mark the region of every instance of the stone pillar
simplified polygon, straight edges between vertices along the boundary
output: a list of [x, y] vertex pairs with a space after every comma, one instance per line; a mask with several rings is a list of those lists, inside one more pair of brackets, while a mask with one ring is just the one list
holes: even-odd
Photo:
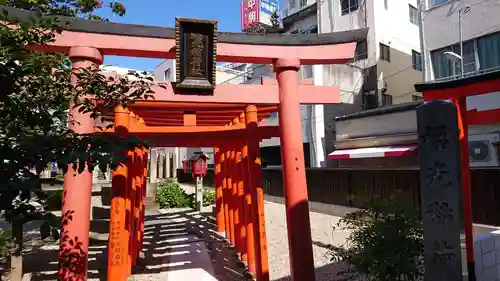
[[[62, 227], [61, 232], [62, 236], [66, 236], [68, 239], [61, 239], [60, 245], [59, 266], [59, 280], [71, 279], [87, 280], [88, 254], [88, 249], [90, 226], [90, 216], [92, 185], [92, 174], [86, 169], [80, 174], [74, 171], [71, 164], [68, 170], [64, 177], [64, 194], [62, 210]], [[103, 57], [98, 49], [86, 47], [72, 47], [69, 51], [69, 56], [72, 62], [72, 67], [74, 73], [84, 68], [98, 69], [98, 67], [103, 61]], [[70, 104], [68, 119], [69, 123], [67, 127], [80, 134], [93, 133], [95, 121], [88, 113], [81, 113]], [[71, 81], [72, 85], [77, 85], [78, 81], [76, 75], [71, 75]], [[79, 261], [74, 263], [75, 258]]]
[[165, 159], [164, 154], [160, 153], [158, 155], [158, 161], [159, 165], [158, 172], [158, 178], [160, 181], [164, 179]]
[[420, 173], [422, 214], [424, 237], [424, 249], [425, 281], [438, 280], [462, 280], [461, 249], [461, 241], [460, 234], [461, 230], [460, 215], [460, 153], [458, 137], [457, 110], [453, 104], [443, 101], [433, 101], [417, 108], [417, 118], [419, 141], [419, 151]]
[[203, 205], [203, 177], [199, 176], [196, 177], [195, 196], [195, 206], [197, 211], [202, 211]]
[[149, 165], [150, 171], [150, 178], [149, 182], [151, 183], [155, 183], [157, 182], [158, 174], [158, 168], [157, 170], [158, 165], [157, 160], [158, 162], [157, 153], [157, 149], [155, 148], [151, 148], [153, 149], [150, 149], [149, 157], [150, 161], [150, 167]]
[[279, 89], [279, 122], [283, 177], [286, 211], [290, 258], [291, 272], [291, 276], [293, 281], [306, 280], [315, 280], [315, 269], [314, 265], [308, 202], [307, 186], [305, 168], [302, 134], [297, 133], [301, 127], [301, 119], [298, 86], [299, 84], [298, 72], [300, 67], [300, 61], [297, 59], [278, 59], [275, 64]]
[[173, 178], [177, 178], [177, 170], [181, 167], [180, 164], [181, 159], [180, 156], [180, 148], [176, 147], [174, 150], [174, 165]]
[[171, 153], [167, 152], [166, 155], [166, 178], [171, 178], [171, 161], [172, 157]]

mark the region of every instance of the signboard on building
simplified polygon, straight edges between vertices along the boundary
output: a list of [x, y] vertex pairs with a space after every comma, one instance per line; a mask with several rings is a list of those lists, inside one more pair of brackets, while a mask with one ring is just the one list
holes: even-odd
[[260, 23], [270, 26], [272, 26], [271, 19], [272, 14], [276, 11], [277, 13], [278, 9], [278, 0], [260, 0], [260, 13], [259, 15]]
[[274, 11], [278, 11], [278, 0], [243, 0], [241, 3], [241, 29], [244, 31], [250, 28], [260, 24], [271, 26], [271, 16]]

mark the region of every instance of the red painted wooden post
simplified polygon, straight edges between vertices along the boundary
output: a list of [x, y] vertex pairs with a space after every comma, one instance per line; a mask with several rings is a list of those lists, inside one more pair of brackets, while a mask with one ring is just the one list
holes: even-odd
[[315, 280], [315, 269], [314, 265], [309, 213], [307, 187], [303, 149], [302, 134], [296, 132], [301, 126], [301, 119], [298, 86], [299, 82], [298, 72], [300, 67], [300, 61], [297, 59], [278, 59], [275, 63], [275, 68], [280, 91], [279, 92], [280, 97], [279, 114], [281, 152], [287, 223], [289, 246], [291, 273], [292, 280]]
[[247, 143], [248, 149], [248, 155], [249, 187], [252, 200], [251, 208], [251, 213], [253, 220], [255, 247], [256, 281], [269, 281], [268, 255], [267, 250], [267, 241], [265, 228], [264, 201], [264, 195], [262, 187], [261, 165], [259, 139], [255, 138], [258, 122], [257, 108], [254, 106], [248, 106], [246, 110], [246, 119], [248, 131], [248, 139]]
[[[126, 277], [130, 276], [132, 271], [132, 262], [133, 240], [133, 227], [134, 229], [133, 218], [134, 200], [136, 191], [135, 188], [135, 177], [136, 173], [134, 165], [135, 157], [134, 151], [128, 151], [128, 156], [129, 158], [126, 164], [128, 166], [129, 174], [127, 184], [126, 210], [126, 221], [127, 239], [128, 249], [126, 257]], [[129, 114], [129, 117], [132, 122], [132, 118]]]
[[135, 207], [134, 222], [135, 220], [134, 237], [134, 245], [133, 260], [133, 264], [135, 267], [140, 250], [140, 240], [141, 218], [142, 211], [143, 177], [143, 153], [142, 149], [137, 148], [136, 151], [136, 182], [135, 180], [136, 186]]
[[222, 175], [221, 164], [223, 160], [221, 156], [221, 151], [219, 147], [214, 147], [214, 156], [215, 172], [216, 194], [216, 214], [217, 232], [220, 234], [225, 231], [225, 223], [223, 203]]
[[243, 170], [242, 155], [242, 146], [241, 144], [236, 147], [238, 147], [236, 155], [236, 167], [237, 177], [238, 181], [236, 186], [237, 192], [236, 196], [237, 200], [237, 214], [238, 219], [237, 223], [238, 229], [238, 243], [240, 248], [241, 260], [247, 264], [246, 230], [244, 206], [244, 173], [247, 172]]
[[475, 264], [474, 247], [473, 226], [471, 186], [469, 157], [468, 134], [467, 108], [466, 97], [459, 98], [451, 98], [457, 108], [460, 133], [459, 139], [460, 145], [461, 167], [462, 199], [463, 205], [465, 238], [466, 256], [468, 271], [470, 275], [475, 277]]
[[230, 230], [230, 238], [231, 246], [236, 247], [235, 234], [235, 230], [234, 211], [235, 203], [233, 191], [234, 169], [234, 149], [232, 146], [228, 151], [228, 167], [229, 165], [228, 174], [229, 172], [227, 186], [228, 184], [229, 202], [229, 208]]
[[[121, 165], [113, 172], [112, 179], [112, 194], [110, 216], [109, 246], [108, 265], [108, 281], [122, 281], [126, 279], [125, 271], [126, 267], [126, 256], [128, 253], [128, 243], [126, 227], [126, 206], [127, 186], [129, 171], [127, 165]], [[128, 112], [123, 107], [119, 106], [115, 108], [114, 120], [115, 126], [115, 132], [119, 135], [124, 137], [128, 134], [129, 120]]]
[[143, 248], [143, 244], [145, 225], [145, 221], [146, 199], [148, 178], [148, 177], [149, 149], [144, 147], [143, 152], [143, 180], [142, 201], [141, 223], [140, 234], [140, 250], [144, 249]]
[[[240, 156], [240, 150], [239, 145], [235, 144], [231, 154], [232, 160], [232, 172], [233, 176], [232, 185], [233, 211], [235, 233], [234, 238], [236, 248], [240, 255], [240, 257], [242, 256], [241, 233], [241, 225], [240, 208], [241, 204], [238, 195], [238, 188], [240, 177], [239, 167], [238, 163], [239, 163], [238, 157]], [[239, 127], [239, 118], [234, 118], [232, 122], [234, 127]]]
[[224, 213], [225, 221], [225, 237], [228, 241], [230, 238], [230, 230], [229, 207], [229, 200], [230, 202], [229, 194], [228, 190], [229, 190], [228, 186], [229, 168], [229, 160], [227, 156], [228, 155], [228, 151], [226, 147], [222, 150], [221, 154], [222, 176], [223, 198]]
[[[129, 151], [130, 161], [129, 161], [131, 172], [130, 178], [131, 178], [129, 189], [128, 199], [130, 202], [129, 223], [129, 248], [130, 270], [131, 275], [133, 265], [135, 267], [135, 259], [136, 245], [135, 241], [136, 233], [136, 227], [137, 221], [135, 217], [136, 211], [136, 198], [138, 191], [138, 182], [137, 182], [139, 174], [138, 165], [138, 152], [134, 149]], [[138, 125], [137, 118], [132, 112], [130, 115], [130, 122], [134, 127]]]
[[[64, 176], [64, 187], [62, 212], [63, 216], [62, 235], [68, 235], [69, 240], [65, 240], [61, 239], [60, 245], [59, 266], [59, 278], [62, 280], [68, 278], [73, 278], [81, 280], [87, 280], [88, 253], [88, 249], [90, 226], [90, 216], [92, 185], [92, 173], [86, 169], [81, 173], [74, 172], [71, 164], [68, 170]], [[89, 67], [96, 70], [103, 60], [103, 57], [98, 49], [83, 47], [72, 47], [69, 51], [69, 56], [71, 60], [74, 74], [80, 69]], [[88, 114], [81, 113], [71, 104], [69, 109], [68, 120], [69, 120], [68, 127], [77, 133], [84, 134], [94, 132], [94, 119]], [[71, 75], [71, 82], [73, 86], [78, 83], [76, 75]], [[70, 261], [74, 259], [74, 254], [78, 255], [79, 263], [75, 264]], [[77, 240], [78, 248], [75, 247], [75, 240]]]
[[[243, 200], [245, 232], [246, 236], [245, 239], [246, 244], [247, 262], [248, 270], [254, 277], [256, 273], [255, 264], [255, 239], [253, 222], [251, 213], [252, 209], [251, 205], [252, 203], [251, 193], [249, 187], [249, 176], [248, 153], [248, 147], [246, 143], [243, 143], [241, 154], [242, 158], [241, 162], [242, 164], [243, 195]], [[240, 122], [246, 126], [246, 121], [244, 112], [240, 116]]]

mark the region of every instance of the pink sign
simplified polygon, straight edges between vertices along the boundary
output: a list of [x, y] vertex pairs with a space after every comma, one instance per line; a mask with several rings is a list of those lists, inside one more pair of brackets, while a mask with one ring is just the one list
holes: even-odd
[[241, 29], [244, 31], [250, 27], [251, 27], [259, 23], [259, 19], [260, 15], [259, 16], [260, 6], [260, 0], [243, 0], [241, 3]]

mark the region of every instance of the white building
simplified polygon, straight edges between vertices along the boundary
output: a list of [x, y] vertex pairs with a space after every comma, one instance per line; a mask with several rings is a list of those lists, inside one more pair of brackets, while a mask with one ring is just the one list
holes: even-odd
[[99, 69], [103, 72], [115, 72], [120, 76], [126, 76], [130, 81], [137, 80], [143, 78], [152, 78], [154, 77], [154, 73], [150, 71], [143, 71], [134, 69], [126, 68], [110, 65], [100, 65]]
[[[449, 55], [445, 55], [445, 52], [452, 52], [460, 55], [460, 46], [459, 11], [462, 10], [461, 17], [461, 29], [464, 53], [463, 58], [464, 76], [473, 75], [477, 73], [483, 73], [500, 69], [500, 16], [500, 0], [469, 0], [459, 1], [431, 0], [427, 4], [423, 17], [424, 37], [426, 58], [426, 80], [436, 80], [455, 79], [459, 77], [461, 67], [460, 62], [451, 60]], [[495, 93], [467, 98], [468, 109], [486, 110], [500, 108], [500, 93]], [[500, 124], [493, 124], [471, 129], [477, 133], [486, 133], [495, 130], [500, 130]]]
[[[422, 40], [424, 59], [422, 65], [423, 77], [426, 81], [459, 79], [462, 67], [460, 62], [463, 58], [463, 77], [500, 70], [500, 0], [466, 0], [460, 1], [448, 0], [428, 0], [422, 3]], [[419, 103], [397, 105], [383, 110], [372, 110], [337, 118], [336, 131], [337, 141], [335, 145], [338, 153], [349, 150], [354, 154], [359, 153], [355, 160], [344, 161], [346, 165], [397, 167], [418, 165], [416, 158], [395, 157], [379, 158], [365, 158], [361, 156], [363, 148], [377, 146], [380, 150], [381, 146], [408, 145], [417, 145], [417, 124], [415, 110]], [[499, 167], [499, 162], [492, 144], [500, 139], [500, 122], [486, 125], [469, 125], [469, 141], [470, 163], [472, 167]], [[500, 108], [500, 93], [496, 92], [467, 98], [467, 108], [480, 111]], [[379, 1], [382, 4], [388, 3], [388, 9], [395, 2], [400, 6], [403, 1]], [[462, 37], [463, 57], [460, 50], [460, 37]], [[415, 10], [410, 8], [410, 15], [415, 14]], [[407, 79], [406, 74], [397, 79]], [[378, 24], [379, 12], [375, 24]], [[373, 33], [371, 29], [369, 33], [373, 38]], [[393, 93], [390, 89], [385, 93]], [[385, 64], [378, 63], [384, 68]], [[399, 31], [397, 26], [394, 32]], [[378, 38], [375, 28], [375, 37]], [[388, 82], [389, 88], [392, 82]]]
[[[446, 51], [454, 53], [463, 59], [463, 72], [465, 77], [476, 74], [500, 70], [500, 0], [465, 0], [461, 1], [443, 0], [430, 0], [425, 3], [423, 15], [423, 32], [425, 47], [425, 77], [427, 81], [456, 79], [460, 77], [461, 69], [460, 60], [454, 60], [450, 54], [445, 55]], [[500, 123], [469, 126], [469, 143], [470, 149], [473, 144], [475, 149], [471, 149], [471, 165], [498, 166], [499, 164], [496, 157], [491, 157], [489, 151], [494, 151], [491, 145], [492, 138], [500, 138]], [[467, 110], [476, 109], [480, 111], [500, 108], [500, 92], [492, 93], [474, 96], [467, 98]], [[462, 37], [463, 56], [460, 50], [460, 37]], [[479, 145], [483, 149], [476, 149]], [[487, 147], [478, 143], [487, 144]]]
[[338, 32], [364, 28], [369, 28], [367, 42], [358, 42], [355, 60], [345, 65], [328, 65], [302, 68], [303, 77], [313, 77], [315, 85], [340, 85], [341, 104], [308, 106], [306, 110], [309, 123], [309, 137], [304, 139], [311, 140], [311, 149], [312, 166], [327, 166], [326, 155], [334, 149], [335, 131], [334, 118], [346, 114], [372, 108], [422, 99], [414, 90], [413, 84], [422, 80], [418, 18], [417, 0], [325, 0], [321, 1], [311, 0], [291, 0], [285, 2], [283, 23], [284, 27], [292, 33], [321, 33]]

